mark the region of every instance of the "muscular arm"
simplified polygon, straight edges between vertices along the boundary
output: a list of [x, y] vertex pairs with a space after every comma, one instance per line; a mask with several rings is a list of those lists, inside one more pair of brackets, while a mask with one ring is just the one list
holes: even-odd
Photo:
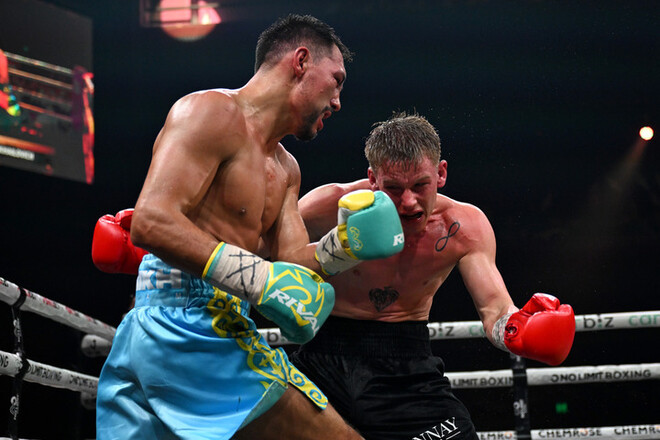
[[312, 241], [317, 241], [325, 234], [337, 225], [337, 211], [339, 199], [344, 195], [350, 192], [361, 189], [371, 189], [367, 178], [344, 184], [335, 183], [323, 185], [312, 190], [299, 200], [298, 205], [301, 217]]
[[185, 96], [173, 106], [162, 129], [155, 142], [152, 160], [144, 185], [136, 205], [131, 228], [131, 239], [136, 245], [152, 252], [170, 264], [198, 276], [201, 274], [207, 260], [218, 243], [214, 236], [196, 226], [187, 216], [201, 203], [221, 163], [233, 154], [226, 133], [233, 122], [229, 116], [230, 98], [219, 93], [209, 94], [202, 93]]
[[493, 230], [487, 218], [480, 210], [473, 206], [467, 205], [467, 210], [470, 224], [469, 249], [466, 255], [459, 260], [458, 267], [466, 287], [471, 296], [484, 327], [487, 338], [492, 341], [492, 328], [498, 318], [506, 313], [518, 311], [514, 305], [495, 262], [496, 242]]
[[272, 261], [287, 261], [305, 266], [315, 271], [319, 271], [320, 267], [314, 256], [314, 247], [310, 243], [308, 234], [298, 209], [298, 201], [300, 186], [300, 170], [297, 161], [288, 153], [283, 150], [280, 159], [289, 171], [289, 181], [280, 213], [274, 225], [264, 238], [265, 246]]

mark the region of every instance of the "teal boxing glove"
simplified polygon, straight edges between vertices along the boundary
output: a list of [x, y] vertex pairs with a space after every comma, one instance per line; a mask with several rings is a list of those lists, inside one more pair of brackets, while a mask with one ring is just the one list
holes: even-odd
[[275, 323], [281, 330], [284, 337], [291, 342], [302, 344], [312, 339], [329, 315], [334, 305], [335, 296], [333, 287], [327, 283], [315, 272], [305, 267], [291, 263], [281, 262], [271, 263], [245, 250], [221, 241], [208, 260], [202, 278], [211, 284], [231, 294], [246, 300], [261, 314]]
[[390, 257], [403, 249], [404, 243], [404, 236], [400, 220], [396, 208], [390, 198], [383, 191], [358, 190], [345, 195], [338, 201], [338, 225], [327, 234], [318, 242], [315, 255], [325, 274], [333, 275], [348, 269], [357, 264], [362, 260], [370, 260]]

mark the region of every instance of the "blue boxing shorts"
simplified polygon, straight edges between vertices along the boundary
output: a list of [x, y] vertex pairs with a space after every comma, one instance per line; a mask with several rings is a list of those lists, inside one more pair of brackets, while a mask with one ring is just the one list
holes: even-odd
[[97, 399], [97, 440], [164, 439], [229, 439], [235, 432], [266, 411], [282, 396], [290, 382], [322, 410], [327, 406], [327, 398], [309, 379], [290, 363], [284, 350], [271, 348], [259, 333], [253, 320], [248, 317], [250, 306], [247, 302], [220, 290], [197, 278], [169, 266], [151, 254], [145, 256], [140, 266], [137, 282], [135, 307], [126, 315], [117, 330], [111, 350], [100, 374]]

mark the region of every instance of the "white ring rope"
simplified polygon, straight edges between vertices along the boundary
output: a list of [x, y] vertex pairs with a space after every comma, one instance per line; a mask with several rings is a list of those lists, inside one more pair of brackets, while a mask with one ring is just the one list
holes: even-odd
[[[531, 440], [575, 439], [584, 438], [614, 439], [623, 440], [660, 439], [660, 424], [652, 424], [648, 425], [638, 425], [595, 427], [566, 428], [548, 429], [531, 429]], [[489, 432], [477, 432], [480, 440], [516, 440], [517, 436], [515, 431], [489, 431]]]
[[[69, 326], [82, 332], [97, 335], [109, 341], [113, 339], [116, 329], [111, 326], [52, 300], [39, 295], [26, 289], [22, 289], [26, 292], [26, 299], [20, 310], [29, 311]], [[0, 299], [10, 305], [14, 304], [20, 296], [20, 290], [18, 286], [0, 277]]]
[[[595, 366], [560, 367], [548, 368], [527, 368], [527, 381], [529, 386], [613, 382], [660, 379], [660, 363], [647, 363], [645, 364], [605, 365]], [[450, 379], [453, 388], [480, 388], [509, 387], [513, 385], [513, 374], [511, 369], [501, 370], [461, 372], [445, 372], [446, 376]], [[106, 340], [90, 335], [86, 335], [81, 343], [83, 353], [89, 357], [107, 356], [112, 344]]]
[[[660, 363], [542, 368], [526, 368], [528, 386], [651, 380], [660, 378]], [[23, 288], [26, 297], [21, 309], [35, 313], [87, 333], [82, 342], [82, 351], [89, 356], [107, 355], [117, 329], [72, 309], [28, 290]], [[628, 439], [660, 439], [660, 424], [619, 426], [547, 429], [531, 430], [532, 440], [577, 438]], [[30, 366], [23, 380], [48, 386], [82, 392], [83, 397], [91, 399], [97, 394], [98, 378], [28, 360]], [[615, 329], [633, 329], [653, 327], [660, 327], [660, 311], [645, 311], [602, 314], [576, 315], [576, 331], [593, 331]], [[513, 372], [509, 370], [450, 372], [445, 373], [454, 388], [478, 388], [511, 387], [513, 383]], [[485, 337], [481, 321], [428, 323], [431, 340]], [[22, 368], [22, 361], [18, 355], [0, 351], [0, 374], [16, 376]], [[0, 299], [10, 305], [15, 304], [21, 294], [21, 289], [16, 285], [0, 277]], [[258, 330], [270, 345], [289, 344], [276, 327]], [[478, 432], [479, 440], [517, 439], [515, 431]]]
[[[581, 315], [576, 316], [576, 331], [592, 331], [622, 329], [632, 329], [660, 327], [660, 311], [641, 311], [637, 312], [627, 312]], [[461, 322], [436, 322], [428, 324], [431, 340], [482, 338], [486, 336], [480, 321], [463, 321]], [[105, 338], [101, 338], [91, 335], [86, 335], [82, 342], [82, 352], [90, 357], [107, 356], [112, 343]], [[266, 328], [258, 330], [270, 346], [292, 344], [282, 336], [279, 328]]]
[[[86, 333], [100, 337], [91, 342], [99, 352], [104, 353], [103, 346], [113, 339], [116, 329], [111, 326], [28, 290], [24, 289], [28, 295], [21, 309], [33, 312], [67, 325]], [[593, 331], [623, 329], [632, 329], [660, 327], [660, 310], [611, 313], [580, 315], [576, 315], [576, 331]], [[457, 322], [434, 322], [428, 324], [431, 340], [479, 338], [486, 337], [483, 328], [481, 321], [461, 321]], [[13, 283], [0, 277], [0, 299], [11, 306], [19, 297], [20, 293], [19, 287]], [[282, 336], [279, 328], [265, 328], [258, 330], [270, 345], [282, 345], [291, 343]]]
[[[660, 363], [647, 363], [645, 364], [607, 365], [593, 366], [564, 367], [544, 368], [526, 368], [528, 386], [575, 384], [586, 383], [604, 383], [660, 379]], [[513, 383], [513, 375], [512, 370], [504, 370], [457, 372], [445, 372], [454, 389], [463, 388], [484, 388], [511, 387]]]
[[[23, 379], [23, 380], [51, 387], [68, 389], [74, 391], [84, 392], [96, 395], [98, 382], [98, 378], [72, 371], [55, 367], [29, 360], [29, 368]], [[11, 376], [15, 376], [21, 369], [23, 364], [19, 356], [11, 353], [0, 351], [0, 374]]]
[[[593, 331], [623, 329], [634, 329], [656, 327], [660, 327], [660, 310], [648, 311], [611, 313], [581, 315], [576, 315], [576, 331]], [[479, 338], [486, 337], [481, 321], [462, 321], [460, 322], [434, 322], [428, 324], [431, 341], [432, 340]], [[281, 334], [279, 328], [267, 328], [258, 330], [270, 345], [278, 345], [291, 344]]]
[[[526, 368], [527, 380], [529, 386], [587, 383], [612, 382], [660, 379], [660, 363], [649, 363], [645, 364], [604, 365], [596, 366], [559, 367], [549, 368]], [[509, 387], [513, 385], [513, 374], [511, 369], [506, 370], [491, 370], [445, 373], [450, 380], [453, 388], [480, 388]], [[106, 340], [87, 334], [83, 339], [81, 347], [84, 354], [91, 357], [107, 356], [112, 344]]]

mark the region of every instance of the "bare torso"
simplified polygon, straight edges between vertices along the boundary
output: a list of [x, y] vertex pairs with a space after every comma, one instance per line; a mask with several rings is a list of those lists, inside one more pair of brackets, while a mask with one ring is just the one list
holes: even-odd
[[472, 206], [454, 201], [442, 195], [438, 195], [436, 208], [423, 233], [411, 237], [406, 234], [404, 251], [385, 260], [367, 261], [361, 263], [351, 270], [333, 277], [331, 281], [336, 290], [336, 302], [333, 314], [337, 316], [362, 319], [389, 321], [422, 320], [428, 319], [433, 297], [457, 263], [469, 251], [471, 231], [476, 227], [473, 218], [480, 212]]
[[[155, 143], [151, 167], [137, 205], [132, 229], [133, 239], [165, 260], [194, 274], [200, 274], [208, 257], [218, 241], [225, 241], [257, 254], [263, 242], [282, 250], [276, 243], [288, 235], [294, 243], [309, 243], [301, 219], [297, 216], [297, 199], [300, 182], [300, 173], [297, 162], [278, 141], [279, 137], [264, 135], [263, 118], [252, 114], [250, 104], [242, 101], [240, 91], [213, 89], [194, 93], [183, 98], [174, 105]], [[136, 219], [140, 227], [136, 234]]]
[[[238, 108], [236, 108], [232, 124], [235, 128], [235, 134], [232, 140], [235, 147], [233, 155], [220, 165], [207, 190], [197, 206], [187, 215], [192, 222], [218, 239], [229, 242], [253, 252], [257, 250], [260, 237], [268, 233], [281, 211], [287, 189], [291, 184], [292, 158], [279, 143], [275, 148], [270, 148], [262, 143]], [[215, 91], [206, 93], [221, 93]]]

